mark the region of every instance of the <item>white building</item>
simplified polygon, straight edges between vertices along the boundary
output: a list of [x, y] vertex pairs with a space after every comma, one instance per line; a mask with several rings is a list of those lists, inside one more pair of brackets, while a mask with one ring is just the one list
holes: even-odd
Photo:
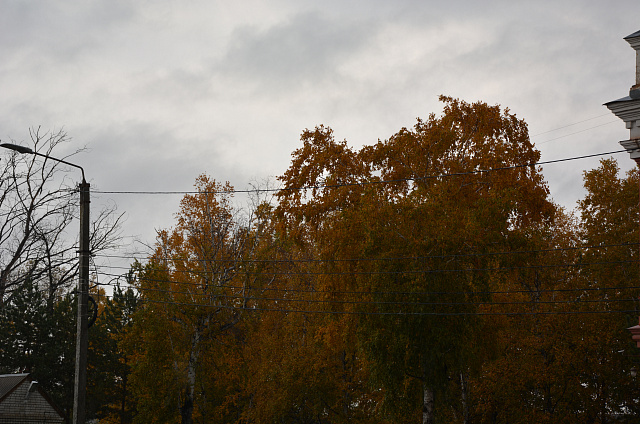
[[640, 31], [638, 31], [624, 38], [636, 52], [636, 67], [635, 84], [630, 88], [629, 95], [620, 99], [609, 102], [605, 104], [613, 113], [625, 122], [626, 126], [630, 131], [630, 136], [629, 140], [621, 141], [620, 144], [630, 153], [631, 159], [634, 159], [640, 166]]

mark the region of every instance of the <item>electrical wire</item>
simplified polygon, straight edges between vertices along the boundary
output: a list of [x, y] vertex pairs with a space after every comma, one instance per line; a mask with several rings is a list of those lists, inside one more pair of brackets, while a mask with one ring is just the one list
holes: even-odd
[[[474, 294], [479, 295], [508, 294], [530, 294], [534, 290], [488, 290], [466, 291], [370, 291], [344, 290], [322, 290], [310, 289], [263, 287], [256, 287], [253, 289], [258, 289], [262, 291], [270, 291], [300, 293], [327, 294], [333, 295], [340, 294], [373, 295], [383, 296], [394, 295], [410, 295], [419, 296], [442, 295], [470, 295]], [[565, 288], [555, 288], [535, 290], [535, 293], [574, 292], [607, 291], [614, 290], [618, 291], [632, 289], [640, 289], [640, 286], [616, 286], [614, 287], [587, 287]], [[152, 279], [138, 276], [138, 281], [147, 283], [170, 284], [181, 286], [185, 286], [202, 287], [202, 284], [197, 283], [181, 282], [164, 279]], [[221, 289], [242, 290], [245, 286], [225, 285], [217, 285], [216, 287]], [[115, 279], [125, 277], [122, 275], [112, 274], [101, 272], [97, 274]], [[139, 290], [144, 290], [144, 287], [140, 287]]]
[[[429, 302], [358, 300], [313, 299], [293, 298], [281, 298], [255, 297], [238, 294], [231, 294], [201, 293], [189, 291], [178, 291], [167, 289], [144, 287], [143, 292], [165, 293], [173, 296], [180, 295], [195, 297], [218, 299], [234, 299], [246, 301], [251, 300], [269, 302], [281, 302], [335, 304], [374, 305], [426, 306], [475, 306], [498, 305], [519, 305], [544, 304], [555, 305], [559, 304], [563, 305], [593, 303], [607, 303], [636, 302], [639, 300], [634, 298], [611, 299], [607, 298], [593, 299], [584, 299], [580, 298], [569, 300], [538, 300], [534, 302], [530, 300], [514, 301], [506, 301], [448, 302]], [[126, 289], [139, 290], [135, 285], [123, 286], [116, 284], [102, 284], [117, 286]], [[248, 288], [248, 291], [257, 290]]]
[[[244, 270], [240, 271], [244, 275], [278, 276], [282, 275], [309, 276], [349, 276], [372, 275], [414, 275], [421, 274], [479, 272], [499, 272], [518, 270], [545, 269], [570, 267], [583, 268], [598, 265], [616, 265], [630, 263], [638, 263], [637, 259], [628, 259], [630, 260], [610, 261], [583, 263], [570, 263], [546, 265], [507, 266], [496, 268], [470, 268], [448, 269], [444, 268], [438, 269], [419, 269], [397, 270], [357, 271], [294, 271], [290, 270], [280, 271], [270, 271], [258, 270], [254, 271]], [[183, 269], [171, 269], [170, 273], [186, 274], [190, 274], [196, 277], [202, 277], [206, 274], [211, 274], [215, 272], [204, 270]], [[128, 270], [131, 268], [119, 266], [107, 266], [112, 269]]]
[[[335, 188], [349, 186], [360, 186], [374, 184], [415, 181], [453, 176], [470, 175], [487, 172], [557, 163], [570, 160], [575, 160], [605, 155], [626, 152], [622, 150], [612, 152], [541, 162], [530, 164], [504, 167], [460, 173], [443, 174], [436, 176], [423, 177], [378, 181], [369, 181], [354, 183], [327, 185], [313, 185], [293, 188], [287, 187], [279, 189], [234, 190], [219, 192], [172, 192], [112, 191], [96, 191], [97, 193], [112, 194], [167, 194], [242, 193], [279, 192], [326, 188]], [[476, 312], [466, 313], [455, 312], [451, 313], [429, 312], [369, 312], [347, 311], [319, 311], [289, 310], [278, 308], [252, 308], [224, 305], [203, 305], [218, 308], [230, 308], [236, 310], [253, 310], [307, 313], [348, 313], [372, 315], [506, 315], [570, 314], [575, 313], [635, 313], [635, 310], [615, 311], [571, 311], [500, 313], [480, 313]], [[176, 302], [165, 302], [146, 299], [145, 301], [149, 302], [191, 306], [204, 306], [199, 304]], [[285, 301], [312, 302], [311, 300], [297, 299], [260, 298], [264, 301]], [[356, 301], [341, 301], [341, 303], [368, 304], [377, 304], [372, 302]], [[344, 275], [344, 273], [324, 273], [310, 274], [313, 275]], [[585, 264], [565, 264], [557, 266], [585, 266]], [[435, 305], [460, 305], [460, 303], [438, 303]], [[599, 299], [594, 301], [611, 302], [611, 299]], [[399, 303], [405, 306], [412, 305], [421, 305], [414, 303]], [[428, 270], [435, 272], [448, 272], [452, 270]], [[492, 303], [495, 304], [519, 304], [514, 302]], [[631, 261], [617, 261], [610, 264], [633, 262]], [[380, 304], [399, 304], [396, 302], [386, 302]], [[547, 266], [535, 266], [536, 268], [547, 267], [554, 267], [554, 265]], [[609, 288], [585, 288], [589, 290]], [[325, 299], [313, 302], [327, 302]], [[520, 269], [529, 267], [519, 267], [513, 269]], [[408, 271], [401, 271], [396, 273], [405, 273]], [[358, 274], [351, 271], [351, 275]], [[574, 291], [578, 289], [565, 289]], [[469, 270], [457, 270], [460, 272]], [[283, 274], [292, 275], [289, 272]], [[175, 295], [179, 293], [171, 292]], [[255, 300], [259, 300], [254, 298], [248, 298]], [[331, 292], [335, 294], [340, 292]]]
[[[577, 315], [608, 314], [637, 314], [638, 310], [592, 310], [570, 311], [543, 311], [521, 312], [408, 312], [398, 311], [394, 312], [340, 311], [301, 309], [293, 309], [266, 307], [252, 307], [216, 304], [198, 304], [187, 302], [174, 302], [149, 299], [140, 299], [141, 304], [145, 303], [194, 307], [211, 308], [220, 310], [224, 309], [236, 311], [273, 312], [313, 314], [330, 315], [349, 315], [372, 316], [527, 316], [550, 315]], [[113, 297], [105, 295], [104, 297], [108, 298]]]
[[[611, 116], [611, 114], [610, 113], [606, 113], [595, 117], [590, 118], [560, 127], [539, 133], [534, 134], [529, 136], [531, 137], [535, 137], [567, 128], [573, 126], [586, 122], [597, 119], [607, 116]], [[612, 121], [615, 122], [620, 122], [618, 121]], [[591, 129], [595, 128], [594, 126], [593, 128], [589, 128]]]
[[[197, 262], [216, 263], [227, 263], [231, 262], [236, 263], [315, 263], [352, 262], [366, 262], [389, 261], [412, 260], [437, 259], [480, 257], [488, 256], [545, 253], [608, 248], [613, 247], [634, 247], [638, 246], [638, 242], [629, 242], [625, 243], [580, 246], [563, 247], [555, 248], [515, 251], [485, 252], [439, 255], [415, 256], [403, 257], [357, 258], [297, 259], [230, 259], [218, 258], [206, 259], [190, 258], [189, 261]], [[136, 257], [136, 254], [127, 256], [117, 255], [97, 254], [93, 257], [100, 257], [121, 259], [150, 260], [154, 253], [144, 257]], [[155, 259], [166, 261], [173, 261], [177, 260], [184, 261], [184, 258], [171, 256], [163, 256]]]
[[621, 121], [617, 120], [615, 120], [589, 128], [575, 132], [557, 137], [537, 143], [534, 143], [538, 145], [543, 144], [560, 139], [568, 137], [574, 135], [586, 132], [596, 128], [612, 124], [613, 123], [618, 123]]
[[215, 191], [106, 191], [94, 190], [93, 193], [108, 194], [126, 194], [149, 195], [173, 195], [196, 194], [228, 194], [281, 192], [309, 190], [316, 189], [329, 189], [345, 187], [360, 186], [395, 183], [413, 181], [421, 181], [433, 179], [438, 179], [450, 177], [472, 175], [499, 171], [539, 166], [569, 161], [622, 153], [626, 152], [626, 150], [618, 150], [609, 152], [593, 154], [526, 164], [500, 167], [473, 171], [441, 174], [432, 176], [403, 178], [388, 180], [379, 180], [334, 184], [318, 184], [299, 187], [286, 187], [274, 189], [252, 189], [238, 190], [234, 189]]

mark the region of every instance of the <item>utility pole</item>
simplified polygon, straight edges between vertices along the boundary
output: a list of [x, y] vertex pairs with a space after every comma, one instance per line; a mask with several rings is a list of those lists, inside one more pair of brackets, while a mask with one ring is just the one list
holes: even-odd
[[88, 335], [88, 312], [89, 278], [90, 236], [89, 232], [90, 226], [90, 184], [85, 181], [83, 176], [83, 182], [79, 185], [80, 191], [80, 217], [79, 264], [78, 297], [77, 326], [74, 395], [73, 418], [73, 424], [84, 424], [86, 420], [85, 414], [86, 396], [87, 370]]

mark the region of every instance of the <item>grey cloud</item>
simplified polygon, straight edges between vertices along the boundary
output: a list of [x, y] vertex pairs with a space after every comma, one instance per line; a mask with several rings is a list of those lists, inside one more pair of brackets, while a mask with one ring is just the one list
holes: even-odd
[[349, 25], [344, 22], [328, 21], [317, 14], [298, 15], [287, 22], [264, 31], [247, 27], [238, 29], [234, 32], [226, 55], [218, 66], [219, 70], [229, 75], [237, 75], [276, 89], [295, 86], [304, 83], [320, 83], [334, 73], [336, 66], [344, 58], [367, 42], [370, 31], [364, 24], [356, 25]]
[[0, 18], [0, 31], [2, 35], [0, 42], [0, 51], [4, 51], [4, 60], [9, 52], [19, 52], [27, 50], [28, 54], [42, 58], [50, 57], [57, 61], [71, 61], [83, 52], [92, 51], [105, 42], [109, 37], [133, 19], [135, 11], [129, 2], [116, 0], [114, 1], [95, 1], [31, 2], [17, 1], [3, 2]]
[[[195, 175], [208, 170], [217, 180], [229, 180], [241, 189], [249, 179], [283, 172], [302, 129], [321, 123], [333, 126], [339, 139], [371, 143], [413, 123], [415, 117], [439, 111], [438, 94], [503, 104], [531, 122], [534, 134], [607, 112], [600, 104], [625, 94], [633, 78], [633, 52], [621, 38], [639, 29], [634, 18], [637, 5], [629, 0], [621, 0], [615, 7], [595, 0], [516, 2], [506, 0], [429, 2], [417, 0], [329, 0], [322, 2], [284, 0], [260, 6], [274, 12], [263, 20], [259, 10], [242, 11], [236, 6], [231, 14], [220, 13], [214, 2], [133, 2], [121, 0], [70, 0], [62, 2], [3, 0], [0, 18], [0, 92], [0, 137], [21, 139], [29, 125], [42, 124], [45, 129], [63, 125], [74, 139], [93, 148], [81, 158], [96, 189], [178, 190], [191, 188]], [[132, 234], [153, 234], [153, 227], [169, 226], [180, 197], [123, 197], [114, 200], [131, 213], [128, 228]], [[545, 160], [615, 149], [619, 133], [628, 134], [621, 123], [616, 134], [608, 127], [542, 145]], [[561, 198], [580, 182], [581, 163], [571, 164], [576, 169], [562, 173], [549, 166], [550, 186]], [[586, 146], [587, 134], [594, 142]]]

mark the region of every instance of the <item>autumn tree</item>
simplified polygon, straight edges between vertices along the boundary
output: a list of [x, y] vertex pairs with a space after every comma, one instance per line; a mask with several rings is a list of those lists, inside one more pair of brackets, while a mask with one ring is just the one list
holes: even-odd
[[209, 422], [228, 422], [221, 411], [227, 396], [226, 376], [234, 366], [233, 362], [243, 336], [239, 326], [245, 310], [250, 309], [249, 294], [253, 280], [245, 271], [245, 260], [254, 248], [255, 238], [250, 222], [236, 211], [231, 202], [233, 188], [228, 184], [220, 184], [203, 175], [196, 180], [197, 194], [187, 195], [183, 198], [174, 229], [159, 231], [155, 251], [139, 274], [140, 305], [131, 338], [135, 351], [132, 361], [133, 372], [131, 381], [138, 400], [137, 422], [173, 422], [178, 415], [182, 423], [190, 423], [202, 420]]
[[277, 276], [262, 293], [256, 304], [260, 312], [252, 317], [243, 353], [248, 376], [244, 381], [243, 390], [251, 401], [244, 409], [242, 414], [243, 422], [267, 423], [274, 422], [290, 422], [311, 424], [373, 422], [376, 396], [369, 389], [367, 372], [357, 352], [356, 334], [352, 332], [354, 317], [346, 314], [336, 318], [331, 311], [338, 311], [322, 301], [324, 293], [318, 293], [311, 268], [301, 259], [291, 259], [291, 263], [281, 262], [278, 267]]
[[[475, 381], [475, 417], [479, 422], [494, 423], [562, 422], [571, 423], [599, 423], [612, 422], [616, 419], [630, 419], [637, 414], [638, 385], [629, 372], [638, 359], [626, 329], [637, 321], [638, 243], [638, 178], [635, 170], [620, 178], [616, 161], [605, 159], [598, 168], [584, 172], [585, 197], [578, 204], [579, 219], [558, 212], [553, 226], [539, 235], [538, 250], [527, 255], [532, 258], [512, 271], [502, 290], [511, 292], [496, 296], [503, 302], [520, 301], [519, 305], [510, 307], [517, 315], [501, 317], [496, 344], [501, 355], [485, 363]], [[494, 305], [483, 310], [494, 311], [499, 309]]]
[[[343, 142], [335, 142], [330, 128], [320, 127], [302, 134], [303, 147], [294, 152], [291, 166], [282, 178], [284, 186], [279, 195], [278, 211], [283, 233], [292, 238], [307, 255], [325, 261], [324, 275], [315, 279], [312, 290], [337, 302], [332, 307], [362, 314], [351, 332], [359, 335], [360, 358], [370, 361], [372, 390], [384, 390], [382, 407], [399, 421], [413, 419], [420, 410], [424, 424], [434, 422], [438, 407], [436, 393], [443, 393], [450, 378], [455, 375], [464, 384], [475, 352], [460, 335], [476, 334], [483, 322], [472, 315], [491, 289], [490, 273], [481, 270], [501, 267], [501, 257], [490, 253], [522, 248], [527, 242], [531, 229], [552, 219], [555, 208], [547, 198], [548, 192], [539, 170], [533, 164], [539, 160], [539, 153], [530, 142], [525, 123], [506, 111], [481, 103], [470, 104], [443, 96], [444, 112], [441, 117], [431, 116], [425, 121], [419, 120], [413, 129], [403, 129], [387, 140], [354, 152]], [[355, 302], [355, 297], [366, 302]]]
[[581, 358], [575, 348], [576, 337], [582, 337], [576, 323], [584, 319], [595, 319], [579, 301], [584, 293], [578, 290], [581, 285], [578, 264], [580, 260], [580, 241], [576, 231], [576, 222], [572, 217], [558, 210], [552, 223], [532, 231], [528, 243], [519, 251], [511, 252], [509, 263], [500, 272], [500, 279], [494, 282], [492, 303], [481, 306], [480, 313], [490, 314], [494, 333], [494, 355], [485, 359], [478, 372], [471, 379], [472, 421], [492, 423], [566, 422], [572, 412], [566, 403], [574, 397]]
[[580, 234], [584, 248], [583, 252], [581, 274], [584, 279], [585, 292], [582, 297], [586, 300], [593, 300], [597, 309], [608, 313], [599, 314], [596, 319], [583, 318], [580, 327], [583, 332], [583, 344], [578, 344], [583, 362], [580, 381], [582, 389], [574, 400], [576, 409], [582, 412], [585, 421], [605, 422], [611, 414], [625, 415], [631, 413], [637, 417], [640, 395], [636, 378], [630, 377], [630, 371], [638, 362], [637, 350], [631, 341], [626, 328], [636, 324], [640, 313], [637, 300], [639, 283], [638, 262], [638, 170], [634, 169], [621, 178], [616, 161], [612, 159], [602, 159], [599, 167], [584, 173], [584, 184], [587, 194], [578, 204], [581, 217]]
[[197, 193], [184, 196], [175, 227], [160, 231], [151, 259], [136, 270], [140, 302], [125, 344], [133, 369], [129, 381], [138, 406], [135, 422], [346, 423], [450, 422], [454, 423], [603, 422], [637, 413], [636, 381], [630, 374], [636, 351], [624, 329], [637, 321], [637, 171], [620, 178], [614, 161], [604, 160], [599, 168], [585, 173], [586, 196], [579, 204], [579, 218], [551, 203], [538, 163], [540, 154], [529, 140], [526, 123], [500, 107], [442, 97], [444, 110], [373, 145], [354, 150], [346, 141], [335, 141], [332, 129], [322, 126], [302, 132], [302, 146], [293, 152], [290, 168], [282, 175], [276, 203], [260, 203], [253, 211], [243, 213], [231, 205], [233, 189], [202, 176], [196, 182]]

